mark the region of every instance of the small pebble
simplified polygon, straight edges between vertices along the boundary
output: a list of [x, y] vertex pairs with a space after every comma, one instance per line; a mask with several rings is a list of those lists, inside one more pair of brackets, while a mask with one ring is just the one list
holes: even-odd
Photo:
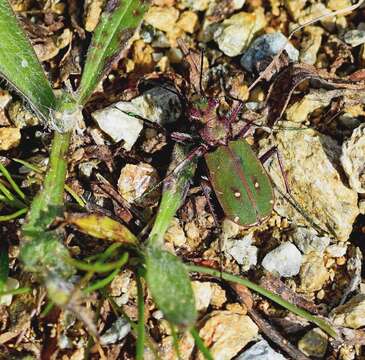
[[335, 325], [349, 327], [353, 329], [357, 329], [361, 327], [365, 326], [365, 294], [358, 294], [352, 298], [346, 303], [343, 305], [341, 305], [334, 309], [331, 314], [331, 317]]
[[121, 317], [115, 321], [112, 325], [100, 338], [100, 343], [103, 345], [113, 344], [123, 339], [131, 330], [131, 326], [128, 322], [128, 321]]
[[0, 150], [8, 150], [16, 147], [19, 145], [21, 138], [20, 128], [7, 127], [3, 127], [1, 128], [0, 129]]
[[292, 62], [298, 61], [299, 56], [299, 52], [288, 40], [281, 32], [275, 32], [263, 35], [262, 35], [253, 41], [253, 42], [248, 49], [241, 58], [241, 65], [248, 71], [252, 72], [254, 71], [259, 72], [263, 70], [272, 60], [276, 54], [284, 48]]
[[305, 355], [319, 358], [323, 358], [326, 352], [328, 345], [328, 337], [323, 331], [318, 328], [315, 328], [306, 333], [298, 342], [298, 347]]
[[162, 31], [168, 32], [172, 31], [179, 17], [179, 12], [176, 8], [172, 7], [162, 7], [152, 6], [147, 13], [144, 18], [145, 22], [151, 25], [155, 28]]
[[344, 40], [345, 42], [353, 47], [356, 47], [360, 45], [365, 43], [365, 30], [349, 30], [351, 31], [347, 31], [344, 36]]
[[329, 278], [329, 274], [325, 266], [323, 261], [323, 257], [313, 252], [303, 257], [303, 263], [300, 270], [300, 275], [301, 283], [300, 287], [301, 291], [307, 292], [311, 292], [320, 290]]
[[249, 46], [255, 34], [264, 28], [266, 24], [266, 21], [263, 8], [257, 8], [254, 13], [240, 12], [223, 21], [215, 32], [214, 35], [214, 39], [217, 43], [221, 51], [228, 56], [233, 57], [242, 54], [245, 49]]
[[159, 195], [158, 189], [155, 189], [144, 196], [143, 196], [146, 191], [150, 191], [153, 186], [157, 184], [159, 178], [156, 170], [150, 165], [146, 163], [139, 163], [138, 165], [130, 164], [125, 165], [122, 169], [120, 175], [118, 182], [118, 190], [124, 199], [130, 203], [132, 203], [136, 200], [145, 205], [152, 205], [157, 199]]
[[261, 340], [253, 345], [247, 350], [237, 357], [236, 360], [283, 360], [287, 359], [284, 356], [277, 352], [272, 349], [266, 340]]
[[[255, 339], [258, 334], [258, 327], [247, 315], [243, 315], [227, 311], [212, 311], [206, 318], [202, 327], [198, 333], [210, 351], [213, 359], [231, 359], [251, 341]], [[197, 359], [201, 360], [205, 359], [203, 355], [199, 352]]]
[[299, 272], [302, 261], [302, 255], [298, 249], [295, 245], [289, 242], [285, 242], [267, 254], [264, 258], [262, 262], [262, 266], [268, 271], [273, 273], [277, 273], [281, 276], [286, 277], [296, 276]]

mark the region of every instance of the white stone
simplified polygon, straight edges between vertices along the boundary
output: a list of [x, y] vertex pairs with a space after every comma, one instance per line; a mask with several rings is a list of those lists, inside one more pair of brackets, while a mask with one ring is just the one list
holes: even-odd
[[123, 339], [131, 330], [131, 326], [128, 322], [128, 321], [123, 318], [118, 318], [112, 325], [100, 338], [100, 342], [103, 346], [104, 345], [112, 344]]
[[355, 30], [350, 30], [346, 32], [344, 36], [344, 40], [345, 42], [353, 47], [355, 47], [365, 43], [365, 30], [359, 30], [353, 29]]
[[158, 86], [144, 92], [143, 94], [133, 99], [129, 102], [121, 101], [101, 110], [95, 111], [92, 115], [101, 129], [107, 134], [116, 142], [124, 140], [123, 149], [130, 150], [137, 140], [139, 135], [143, 128], [143, 120], [138, 119], [137, 116], [152, 122], [156, 122], [162, 125], [176, 121], [181, 115], [181, 103], [179, 98], [174, 89], [169, 87], [163, 88]]
[[253, 266], [257, 265], [257, 256], [258, 250], [256, 246], [252, 246], [253, 236], [252, 232], [245, 236], [241, 239], [235, 240], [225, 240], [225, 252], [230, 255], [236, 260], [238, 264], [242, 265], [242, 271], [247, 271]]
[[277, 352], [272, 349], [266, 340], [262, 340], [256, 343], [247, 350], [237, 357], [236, 360], [283, 360], [287, 359], [284, 356]]
[[296, 276], [299, 272], [302, 261], [302, 255], [295, 245], [289, 242], [285, 242], [267, 254], [264, 258], [262, 262], [262, 266], [268, 271], [273, 273], [277, 273], [281, 276], [286, 277]]
[[195, 298], [195, 302], [197, 311], [203, 311], [207, 310], [207, 309], [210, 304], [212, 298], [213, 292], [213, 290], [211, 286], [211, 283], [207, 282], [193, 281], [192, 286]]
[[330, 256], [335, 258], [344, 256], [345, 254], [346, 256], [347, 248], [347, 243], [338, 243], [340, 244], [335, 244], [331, 245], [326, 248], [326, 251]]
[[104, 109], [93, 112], [92, 115], [102, 131], [112, 138], [115, 142], [124, 141], [123, 148], [129, 152], [137, 140], [143, 128], [143, 124], [142, 121], [133, 116], [126, 114], [129, 113], [138, 114], [138, 110], [131, 103], [122, 101], [114, 104]]

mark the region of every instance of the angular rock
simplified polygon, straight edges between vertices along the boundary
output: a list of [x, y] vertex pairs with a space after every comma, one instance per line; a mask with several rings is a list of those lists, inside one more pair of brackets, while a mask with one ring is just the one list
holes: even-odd
[[328, 246], [326, 249], [327, 254], [330, 256], [335, 258], [344, 256], [345, 254], [346, 256], [347, 248], [347, 243], [338, 243], [340, 244], [336, 244]]
[[344, 142], [342, 148], [341, 163], [348, 177], [351, 188], [357, 192], [365, 195], [365, 129], [365, 124], [362, 124], [354, 130], [351, 136], [348, 140]]
[[211, 283], [207, 282], [193, 281], [192, 286], [195, 298], [196, 309], [199, 311], [203, 311], [207, 310], [207, 309], [210, 304], [210, 303], [212, 296], [212, 290]]
[[263, 70], [272, 60], [275, 56], [277, 54], [284, 48], [288, 55], [290, 61], [294, 62], [298, 61], [299, 56], [299, 52], [288, 40], [281, 32], [276, 32], [262, 35], [255, 39], [246, 52], [242, 56], [240, 61], [242, 66], [248, 71], [252, 72], [254, 71], [259, 72]]
[[305, 355], [319, 358], [323, 358], [326, 352], [328, 344], [328, 336], [322, 331], [318, 328], [315, 328], [306, 333], [298, 342], [298, 347]]
[[169, 32], [173, 30], [179, 16], [179, 12], [176, 8], [172, 7], [162, 7], [152, 6], [147, 13], [144, 18], [145, 22], [151, 25], [155, 28], [162, 31]]
[[292, 197], [300, 208], [300, 212], [291, 205], [282, 195], [286, 193], [282, 174], [276, 159], [269, 159], [265, 165], [274, 183], [281, 189], [281, 193], [276, 192], [275, 210], [282, 216], [289, 218], [295, 223], [305, 225], [310, 221], [311, 227], [315, 224], [322, 229], [335, 236], [338, 241], [346, 241], [352, 231], [352, 226], [359, 213], [357, 202], [357, 193], [345, 185], [342, 181], [341, 175], [338, 169], [341, 150], [337, 143], [331, 138], [310, 129], [299, 131], [281, 131], [277, 133], [275, 144], [281, 156], [286, 177]]
[[128, 321], [123, 318], [118, 318], [112, 325], [100, 338], [100, 343], [104, 345], [112, 344], [123, 339], [131, 330], [131, 326]]
[[321, 290], [325, 282], [329, 279], [329, 274], [324, 264], [323, 257], [319, 255], [314, 252], [307, 254], [303, 259], [303, 263], [300, 270], [300, 280], [301, 278], [300, 290], [304, 292], [311, 292]]
[[283, 360], [287, 359], [284, 356], [277, 352], [272, 349], [266, 340], [262, 340], [256, 343], [247, 350], [237, 357], [236, 360]]
[[169, 87], [164, 88], [157, 86], [146, 91], [141, 95], [133, 99], [129, 102], [121, 101], [103, 109], [93, 112], [92, 115], [101, 129], [107, 134], [116, 142], [124, 140], [123, 148], [129, 151], [137, 140], [139, 135], [143, 128], [143, 121], [136, 118], [136, 115], [152, 122], [156, 122], [162, 125], [176, 121], [181, 116], [181, 103], [178, 96], [173, 91], [173, 89], [169, 90]]
[[[118, 182], [118, 190], [124, 199], [130, 203], [133, 203], [136, 199], [145, 205], [152, 205], [157, 200], [159, 193], [158, 189], [149, 192], [158, 182], [159, 177], [157, 171], [150, 165], [146, 163], [139, 163], [138, 165], [130, 164], [125, 165], [122, 169], [120, 175]], [[144, 193], [148, 191], [148, 194]]]
[[295, 245], [289, 242], [285, 242], [280, 245], [276, 248], [268, 253], [264, 258], [262, 262], [262, 266], [268, 271], [273, 273], [277, 273], [281, 276], [286, 277], [296, 276], [299, 272], [302, 261], [302, 255]]
[[3, 127], [1, 128], [0, 129], [0, 150], [8, 150], [16, 147], [19, 145], [21, 138], [20, 128], [7, 127]]
[[[230, 360], [251, 341], [255, 339], [258, 333], [258, 328], [256, 325], [248, 316], [235, 313], [228, 311], [213, 311], [205, 320], [203, 327], [200, 329], [199, 334], [205, 344], [209, 349], [213, 358], [219, 360]], [[199, 360], [203, 360], [204, 356], [199, 352], [197, 359]]]
[[185, 32], [192, 34], [195, 30], [199, 21], [198, 15], [195, 12], [191, 11], [186, 11], [181, 14], [181, 15], [177, 23], [178, 28], [179, 27]]
[[297, 227], [294, 232], [290, 236], [290, 237], [302, 253], [307, 254], [311, 252], [315, 252], [319, 254], [322, 254], [330, 243], [330, 237], [319, 237], [315, 230], [309, 228]]
[[331, 318], [335, 325], [347, 327], [355, 329], [365, 326], [365, 294], [358, 294], [346, 303], [343, 305], [339, 306], [333, 310], [331, 314]]
[[130, 102], [119, 102], [106, 108], [93, 112], [92, 115], [102, 131], [112, 138], [115, 142], [124, 141], [123, 148], [129, 152], [137, 140], [143, 128], [143, 122], [135, 117], [127, 114], [130, 113], [138, 114], [138, 110]]
[[242, 54], [245, 49], [247, 48], [257, 32], [263, 29], [266, 25], [266, 21], [263, 8], [257, 8], [253, 13], [240, 12], [223, 21], [214, 34], [214, 39], [217, 43], [220, 50], [228, 56], [233, 57]]

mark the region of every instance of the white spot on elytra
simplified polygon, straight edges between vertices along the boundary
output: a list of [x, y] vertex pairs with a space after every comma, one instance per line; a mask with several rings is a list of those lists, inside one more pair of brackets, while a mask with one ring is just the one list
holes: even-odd
[[256, 189], [259, 188], [259, 183], [257, 182], [255, 182], [254, 186]]

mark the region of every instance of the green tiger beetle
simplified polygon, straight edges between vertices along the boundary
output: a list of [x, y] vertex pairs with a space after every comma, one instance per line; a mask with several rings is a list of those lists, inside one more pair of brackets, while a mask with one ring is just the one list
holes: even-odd
[[[276, 147], [272, 148], [259, 158], [254, 152], [251, 146], [244, 137], [253, 124], [247, 123], [236, 137], [232, 137], [232, 126], [242, 109], [242, 101], [235, 105], [227, 116], [218, 115], [219, 100], [205, 97], [203, 93], [201, 84], [202, 64], [203, 59], [197, 60], [198, 55], [191, 52], [183, 41], [178, 41], [179, 45], [190, 68], [190, 72], [195, 72], [200, 78], [199, 86], [192, 84], [199, 100], [190, 101], [189, 119], [193, 120], [202, 143], [198, 145], [178, 167], [180, 168], [189, 161], [196, 157], [203, 157], [207, 166], [209, 182], [226, 217], [242, 227], [250, 227], [260, 224], [270, 217], [274, 203], [274, 192], [270, 178], [263, 166], [264, 162], [275, 153], [277, 154]], [[187, 135], [175, 132], [170, 135], [174, 140], [183, 142], [189, 140]], [[207, 192], [203, 187], [203, 191], [207, 196]], [[282, 165], [278, 156], [281, 170]]]

